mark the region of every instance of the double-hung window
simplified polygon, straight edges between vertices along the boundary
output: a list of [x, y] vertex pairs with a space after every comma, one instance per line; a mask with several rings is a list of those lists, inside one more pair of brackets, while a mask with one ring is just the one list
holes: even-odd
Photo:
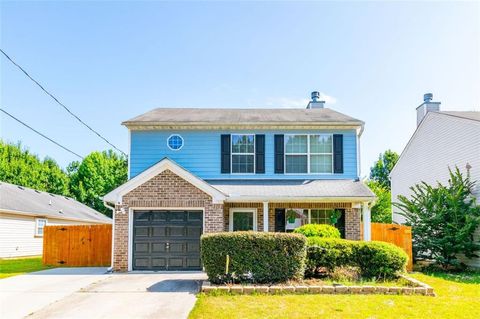
[[311, 173], [315, 174], [324, 173], [333, 173], [333, 136], [330, 134], [316, 134], [306, 135], [285, 135], [285, 172], [291, 174], [300, 174]]
[[44, 233], [44, 227], [45, 227], [47, 223], [47, 219], [41, 218], [37, 218], [35, 221], [35, 236], [42, 237]]
[[255, 134], [231, 134], [231, 173], [255, 173]]

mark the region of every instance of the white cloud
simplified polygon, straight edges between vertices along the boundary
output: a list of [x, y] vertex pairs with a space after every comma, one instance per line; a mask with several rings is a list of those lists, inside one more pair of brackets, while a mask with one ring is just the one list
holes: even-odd
[[[275, 108], [305, 108], [308, 104], [310, 100], [306, 98], [300, 98], [278, 97], [269, 97], [271, 98], [266, 98], [263, 102], [259, 103], [252, 103], [255, 101], [249, 101], [250, 105], [259, 107], [264, 106]], [[322, 92], [320, 94], [320, 100], [326, 101], [326, 106], [331, 105], [336, 103], [336, 98], [328, 95]]]

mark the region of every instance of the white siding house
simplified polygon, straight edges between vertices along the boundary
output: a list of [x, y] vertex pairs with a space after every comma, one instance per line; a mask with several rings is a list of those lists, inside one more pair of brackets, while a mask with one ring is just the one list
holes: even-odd
[[[446, 184], [449, 178], [449, 168], [453, 169], [458, 166], [462, 173], [470, 175], [471, 180], [476, 181], [474, 194], [480, 203], [480, 112], [441, 112], [439, 108], [440, 103], [431, 101], [431, 96], [426, 95], [424, 103], [417, 108], [417, 128], [401, 155], [390, 175], [392, 188], [392, 203], [397, 201], [398, 195], [411, 196], [410, 187], [422, 181], [434, 186], [438, 182]], [[402, 223], [406, 220], [398, 214], [399, 210], [394, 205], [392, 209], [394, 222]], [[469, 264], [480, 266], [480, 259], [464, 261]], [[480, 240], [480, 228], [476, 234], [476, 238]]]
[[43, 227], [46, 225], [77, 225], [106, 224], [111, 223], [111, 219], [100, 213], [78, 202], [71, 198], [39, 191], [28, 188], [2, 182], [0, 182], [0, 258], [42, 255], [43, 245]]

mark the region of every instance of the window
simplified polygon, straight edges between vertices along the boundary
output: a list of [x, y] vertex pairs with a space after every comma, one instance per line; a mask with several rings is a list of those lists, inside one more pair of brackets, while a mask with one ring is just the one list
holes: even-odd
[[255, 169], [255, 135], [251, 134], [236, 134], [231, 136], [231, 166], [232, 164], [231, 171], [233, 173], [254, 173]]
[[300, 174], [311, 173], [315, 174], [324, 173], [333, 173], [333, 136], [330, 134], [317, 134], [315, 135], [285, 135], [285, 172], [292, 174]]
[[313, 224], [331, 224], [331, 217], [334, 211], [332, 210], [316, 210], [312, 209], [311, 211], [310, 209], [310, 223]]
[[175, 151], [180, 150], [183, 146], [183, 139], [180, 135], [176, 134], [174, 134], [170, 136], [169, 137], [167, 140], [167, 145], [170, 149]]
[[256, 209], [245, 209], [240, 208], [236, 209], [230, 209], [230, 216], [229, 231], [249, 231], [251, 230], [256, 231], [257, 227], [257, 213]]
[[44, 219], [38, 218], [34, 221], [36, 221], [35, 230], [35, 236], [43, 236], [44, 232], [44, 227], [46, 226], [47, 220], [48, 219]]

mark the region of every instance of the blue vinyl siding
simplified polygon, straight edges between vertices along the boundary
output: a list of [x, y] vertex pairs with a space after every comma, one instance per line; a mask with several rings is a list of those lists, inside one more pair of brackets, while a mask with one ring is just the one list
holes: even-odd
[[[254, 178], [268, 179], [357, 179], [357, 155], [356, 134], [355, 130], [328, 130], [288, 131], [257, 130], [253, 131], [246, 131], [131, 131], [130, 174], [130, 179], [150, 167], [165, 157], [168, 157], [192, 173], [204, 179], [247, 179]], [[274, 174], [274, 134], [321, 134], [344, 134], [344, 174], [339, 174]], [[220, 134], [234, 134], [236, 133], [265, 134], [265, 174], [220, 174]], [[178, 151], [173, 151], [167, 147], [167, 138], [173, 134], [180, 134], [184, 140], [184, 146]]]

